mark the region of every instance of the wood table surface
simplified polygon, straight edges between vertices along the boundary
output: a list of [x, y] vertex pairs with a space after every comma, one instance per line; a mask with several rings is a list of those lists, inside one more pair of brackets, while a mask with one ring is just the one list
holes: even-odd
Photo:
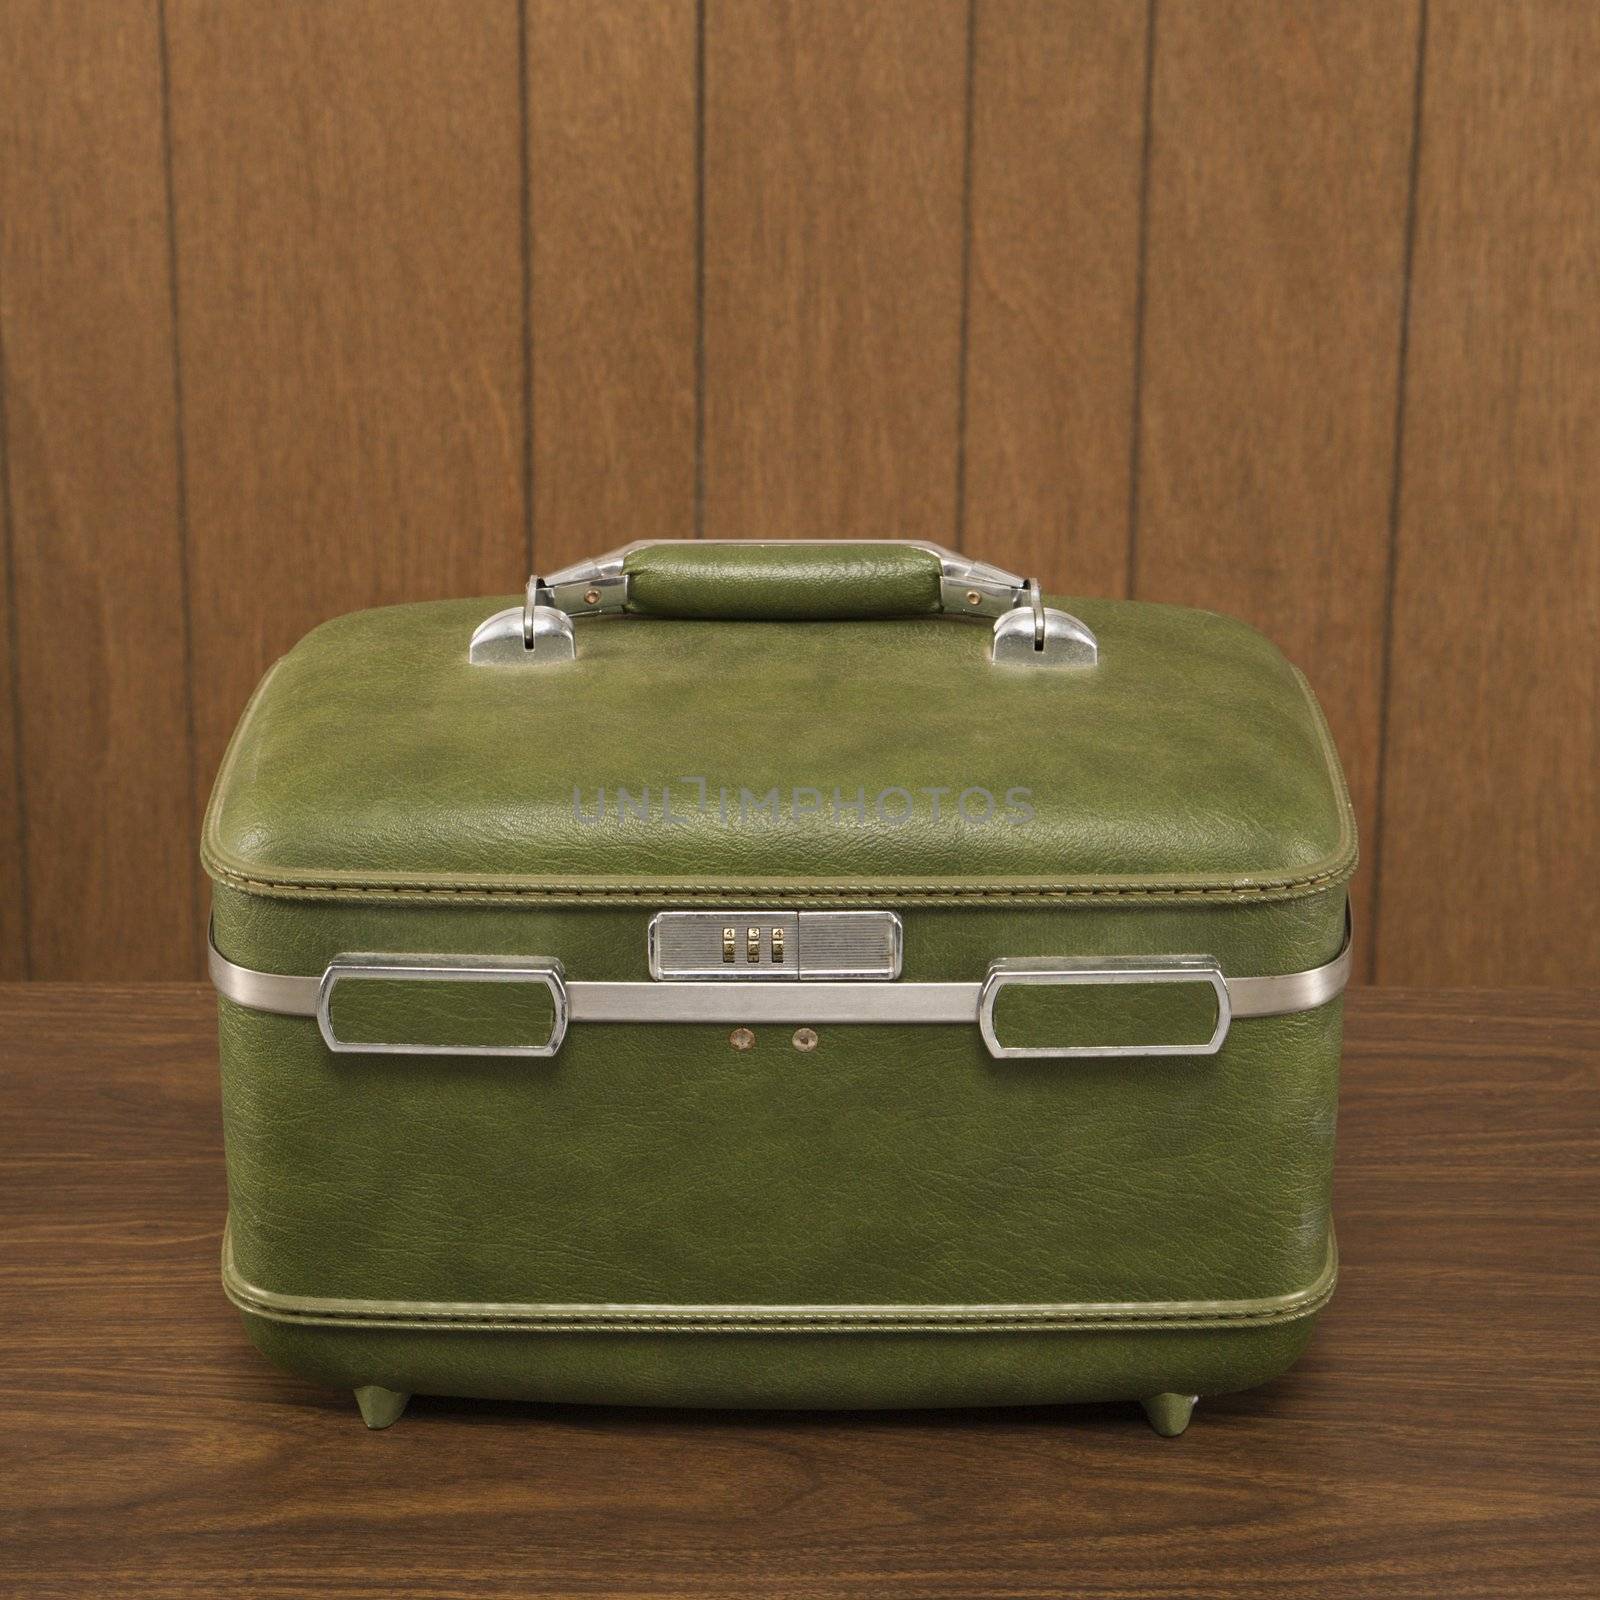
[[1337, 1186], [1343, 1281], [1301, 1365], [1259, 1391], [1203, 1402], [1184, 1438], [1160, 1440], [1132, 1406], [909, 1414], [720, 1414], [525, 1406], [418, 1398], [393, 1430], [368, 1433], [350, 1399], [279, 1374], [254, 1352], [216, 1282], [224, 1191], [211, 997], [200, 987], [0, 985], [0, 1594], [21, 1596], [817, 1596], [1494, 1597], [1600, 1596], [1600, 994], [1359, 992], [1351, 995]]

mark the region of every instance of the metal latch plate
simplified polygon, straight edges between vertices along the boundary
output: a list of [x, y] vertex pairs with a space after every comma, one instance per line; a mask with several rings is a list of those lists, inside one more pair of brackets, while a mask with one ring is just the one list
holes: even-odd
[[659, 981], [761, 981], [892, 980], [900, 976], [902, 960], [902, 928], [898, 915], [887, 911], [814, 911], [731, 909], [660, 912], [650, 922], [648, 940], [650, 976]]

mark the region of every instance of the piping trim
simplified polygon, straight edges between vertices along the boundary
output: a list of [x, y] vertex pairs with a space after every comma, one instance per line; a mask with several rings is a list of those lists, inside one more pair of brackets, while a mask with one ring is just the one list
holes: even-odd
[[227, 1297], [242, 1312], [276, 1322], [319, 1327], [541, 1333], [740, 1333], [1039, 1332], [1156, 1328], [1174, 1330], [1266, 1326], [1298, 1320], [1318, 1312], [1330, 1299], [1337, 1281], [1337, 1245], [1330, 1226], [1325, 1266], [1310, 1285], [1275, 1297], [1229, 1300], [898, 1305], [862, 1304], [814, 1305], [453, 1302], [342, 1298], [286, 1294], [250, 1284], [238, 1271], [233, 1252], [230, 1220], [222, 1243], [222, 1282]]

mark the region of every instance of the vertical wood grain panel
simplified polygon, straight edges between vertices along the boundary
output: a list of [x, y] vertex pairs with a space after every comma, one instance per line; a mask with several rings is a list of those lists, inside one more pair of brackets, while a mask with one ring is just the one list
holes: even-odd
[[981, 0], [975, 16], [965, 471], [964, 546], [969, 552], [1039, 578], [1049, 588], [1071, 593], [1122, 594], [1127, 570], [1129, 437], [1132, 413], [1148, 6], [1114, 0]]
[[[0, 628], [0, 981], [25, 979], [29, 974], [26, 935], [27, 893], [19, 748], [16, 737], [16, 724], [19, 707], [13, 670], [15, 615], [11, 602], [11, 535], [3, 404], [4, 370], [3, 343], [0, 339], [0, 497]], [[4, 295], [4, 281], [0, 278], [0, 296]]]
[[490, 4], [355, 0], [277, 7], [225, 0], [171, 0], [169, 15], [180, 326], [190, 527], [199, 786], [207, 790], [226, 739], [259, 673], [313, 623], [354, 608], [420, 598], [517, 590], [525, 577], [523, 470], [522, 123], [517, 11], [513, 0]]
[[[1432, 0], [1418, 125], [1419, 6], [1232, 0], [916, 0], [345, 0], [267, 7], [236, 0], [165, 0], [111, 0], [91, 8], [15, 0], [0, 8], [0, 374], [10, 569], [0, 563], [0, 751], [0, 977], [33, 976], [179, 976], [198, 967], [194, 813], [260, 671], [315, 621], [358, 606], [519, 586], [531, 521], [541, 567], [644, 535], [924, 536], [954, 542], [1067, 590], [1199, 603], [1249, 617], [1307, 670], [1334, 723], [1381, 883], [1357, 886], [1368, 963], [1384, 983], [1584, 983], [1600, 966], [1600, 402], [1600, 132], [1593, 111], [1600, 28], [1591, 8], [1549, 0], [1502, 8]], [[170, 88], [172, 210], [163, 163], [163, 44]]]
[[544, 571], [640, 537], [685, 538], [694, 533], [695, 447], [697, 18], [695, 0], [641, 6], [630, 0], [531, 0], [528, 12], [528, 95], [530, 131], [535, 566]]
[[[1364, 841], [1373, 840], [1406, 229], [1416, 88], [1417, 7], [1352, 0], [1276, 6], [1239, 3], [1159, 6], [1156, 25], [1140, 447], [1133, 573], [1137, 597], [1194, 604], [1239, 615], [1265, 630], [1308, 675], [1329, 716], [1351, 786]], [[1356, 891], [1358, 970], [1365, 964], [1371, 899], [1362, 883]]]
[[0, 271], [21, 726], [17, 732], [26, 765], [31, 974], [38, 978], [143, 978], [187, 973], [198, 966], [191, 764], [173, 386], [166, 191], [163, 158], [159, 33], [154, 3], [126, 0], [84, 11], [21, 0], [0, 9]]
[[1600, 146], [1600, 12], [1576, 5], [1473, 6], [1435, 2], [1430, 12], [1398, 542], [1379, 938], [1379, 980], [1417, 984], [1593, 984], [1600, 969], [1600, 490]]
[[705, 103], [705, 531], [706, 536], [929, 537], [948, 542], [954, 537], [961, 295], [967, 8], [960, 0], [707, 0]]

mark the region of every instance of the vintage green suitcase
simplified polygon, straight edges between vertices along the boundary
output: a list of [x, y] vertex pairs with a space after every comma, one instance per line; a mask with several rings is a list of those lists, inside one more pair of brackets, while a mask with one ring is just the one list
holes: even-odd
[[1030, 581], [924, 543], [684, 541], [639, 545], [530, 583], [525, 603], [502, 610], [471, 600], [367, 610], [318, 627], [268, 673], [231, 741], [206, 820], [230, 1201], [223, 1281], [260, 1350], [297, 1374], [354, 1389], [369, 1426], [393, 1422], [411, 1393], [682, 1406], [899, 1407], [1140, 1399], [1159, 1432], [1181, 1432], [1196, 1397], [1263, 1383], [1291, 1365], [1335, 1283], [1330, 1183], [1355, 831], [1336, 753], [1309, 687], [1270, 643], [1242, 623], [1198, 610], [1096, 599], [1051, 610]]

